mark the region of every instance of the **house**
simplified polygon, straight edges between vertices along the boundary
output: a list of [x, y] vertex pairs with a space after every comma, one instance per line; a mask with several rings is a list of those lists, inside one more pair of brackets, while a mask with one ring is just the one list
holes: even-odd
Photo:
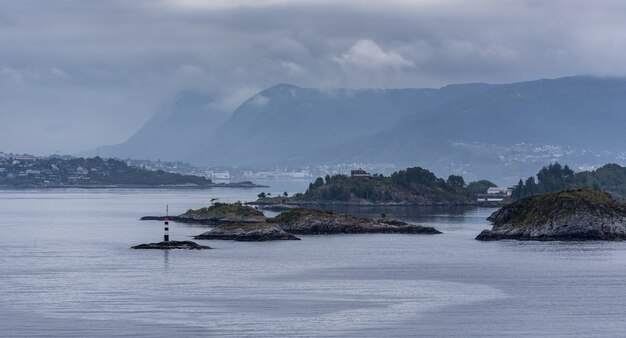
[[81, 166], [79, 166], [75, 171], [76, 174], [79, 175], [85, 175], [89, 174], [89, 170], [86, 169]]
[[487, 195], [494, 195], [507, 196], [511, 196], [513, 190], [512, 188], [496, 187], [489, 187], [487, 191]]
[[370, 178], [371, 176], [370, 174], [360, 168], [356, 170], [351, 170], [351, 177], [356, 178]]

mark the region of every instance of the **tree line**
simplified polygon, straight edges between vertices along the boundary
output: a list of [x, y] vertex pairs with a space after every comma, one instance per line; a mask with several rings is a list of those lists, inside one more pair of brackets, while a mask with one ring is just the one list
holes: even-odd
[[622, 167], [616, 164], [608, 164], [602, 167], [592, 171], [584, 171], [576, 173], [566, 165], [563, 166], [557, 162], [544, 167], [538, 172], [536, 176], [531, 176], [524, 180], [520, 179], [512, 193], [512, 199], [515, 200], [543, 193], [579, 187], [589, 187], [598, 190], [602, 190], [622, 199], [626, 194], [626, 167]]

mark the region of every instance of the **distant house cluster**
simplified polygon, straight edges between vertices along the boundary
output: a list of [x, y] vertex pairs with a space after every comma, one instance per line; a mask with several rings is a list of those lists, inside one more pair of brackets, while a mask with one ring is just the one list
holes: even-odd
[[3, 154], [0, 158], [0, 184], [11, 185], [45, 185], [82, 184], [90, 182], [93, 178], [109, 175], [100, 168], [91, 167], [90, 169], [85, 168], [78, 163], [61, 157], [56, 158], [40, 158], [31, 156], [23, 155]]
[[308, 169], [290, 170], [286, 169], [276, 168], [277, 169], [266, 171], [261, 171], [247, 170], [243, 171], [242, 177], [245, 179], [307, 179], [311, 179], [313, 176]]

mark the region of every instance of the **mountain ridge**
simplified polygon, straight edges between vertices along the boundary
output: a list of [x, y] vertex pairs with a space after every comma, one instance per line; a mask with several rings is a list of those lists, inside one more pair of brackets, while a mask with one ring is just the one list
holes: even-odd
[[[195, 136], [169, 146], [168, 150], [176, 159], [206, 166], [274, 167], [278, 165], [295, 166], [347, 163], [391, 163], [401, 167], [416, 165], [431, 168], [439, 175], [462, 174], [470, 179], [490, 177], [512, 182], [557, 159], [581, 167], [610, 162], [623, 162], [626, 157], [626, 141], [622, 138], [621, 125], [626, 125], [626, 78], [614, 77], [574, 76], [554, 79], [544, 79], [503, 84], [454, 84], [435, 89], [314, 89], [282, 83], [263, 90], [246, 100], [222, 123], [209, 127], [201, 120], [212, 113], [205, 109], [199, 118], [189, 111], [200, 110], [197, 104], [187, 108], [189, 119], [185, 120], [177, 110], [168, 116], [177, 122], [175, 137]], [[154, 156], [152, 148], [141, 152], [141, 146], [149, 148], [160, 143], [154, 140], [165, 126], [148, 122], [136, 135], [144, 134], [145, 143], [138, 143], [134, 152]]]

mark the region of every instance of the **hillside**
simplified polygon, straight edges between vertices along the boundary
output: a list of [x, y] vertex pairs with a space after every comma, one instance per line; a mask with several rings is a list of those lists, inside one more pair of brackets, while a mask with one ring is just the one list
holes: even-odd
[[[309, 164], [306, 156], [316, 150], [348, 142], [357, 138], [374, 134], [390, 128], [403, 118], [434, 107], [445, 102], [486, 90], [489, 86], [481, 84], [473, 84], [445, 87], [441, 89], [364, 89], [360, 90], [340, 89], [327, 91], [282, 84], [267, 89], [244, 102], [221, 127], [216, 130], [211, 142], [197, 148], [202, 149], [187, 160], [205, 164], [218, 163], [225, 165], [273, 166], [277, 163], [288, 163]], [[318, 163], [324, 163], [324, 159], [320, 159]]]
[[216, 96], [192, 91], [185, 91], [180, 93], [172, 103], [162, 106], [150, 120], [130, 138], [121, 144], [101, 146], [84, 154], [89, 156], [97, 155], [107, 157], [177, 161], [186, 158], [193, 148], [200, 144], [206, 144], [210, 135], [227, 119], [229, 113], [215, 107]]
[[0, 186], [15, 187], [79, 187], [102, 186], [159, 186], [172, 185], [179, 186], [183, 185], [190, 186], [212, 186], [212, 180], [203, 177], [165, 172], [161, 170], [153, 171], [142, 168], [127, 165], [126, 162], [113, 159], [103, 159], [99, 157], [89, 158], [66, 158], [54, 157], [40, 158], [30, 157], [23, 159], [16, 159], [12, 158], [0, 159]]
[[[200, 165], [268, 167], [352, 163], [391, 163], [399, 167], [418, 166], [427, 167], [441, 175], [456, 174], [474, 180], [487, 177], [501, 184], [512, 184], [521, 176], [526, 176], [540, 166], [556, 160], [578, 167], [592, 166], [604, 163], [624, 163], [626, 158], [626, 140], [622, 136], [621, 126], [626, 125], [626, 78], [600, 78], [579, 76], [548, 80], [540, 80], [498, 85], [472, 84], [447, 86], [440, 89], [348, 89], [322, 90], [283, 84], [266, 89], [242, 103], [222, 125], [216, 126], [218, 119], [207, 118], [211, 112], [200, 113], [205, 98], [189, 104], [175, 104], [165, 118], [159, 114], [126, 143], [115, 148], [117, 156], [166, 158], [162, 154]], [[172, 135], [164, 141], [163, 134]]]
[[297, 194], [290, 198], [285, 197], [261, 198], [254, 204], [265, 205], [308, 205], [331, 204], [364, 205], [371, 204], [394, 205], [455, 205], [476, 204], [475, 195], [466, 188], [464, 180], [461, 176], [450, 175], [447, 180], [437, 177], [431, 172], [423, 168], [415, 167], [396, 172], [389, 176], [375, 175], [368, 177], [350, 177], [340, 174], [316, 179], [303, 194]]
[[579, 77], [571, 77], [552, 80], [542, 80], [493, 86], [482, 92], [440, 105], [430, 110], [407, 117], [388, 130], [375, 135], [358, 139], [340, 146], [329, 147], [313, 155], [305, 155], [316, 161], [324, 160], [336, 162], [389, 162], [404, 165], [416, 165], [427, 166], [436, 172], [461, 174], [472, 180], [487, 177], [510, 183], [548, 162], [558, 160], [575, 166], [594, 165], [610, 162], [623, 162], [626, 149], [626, 140], [622, 136], [622, 127], [626, 122], [626, 115], [622, 114], [626, 106], [626, 79]]

